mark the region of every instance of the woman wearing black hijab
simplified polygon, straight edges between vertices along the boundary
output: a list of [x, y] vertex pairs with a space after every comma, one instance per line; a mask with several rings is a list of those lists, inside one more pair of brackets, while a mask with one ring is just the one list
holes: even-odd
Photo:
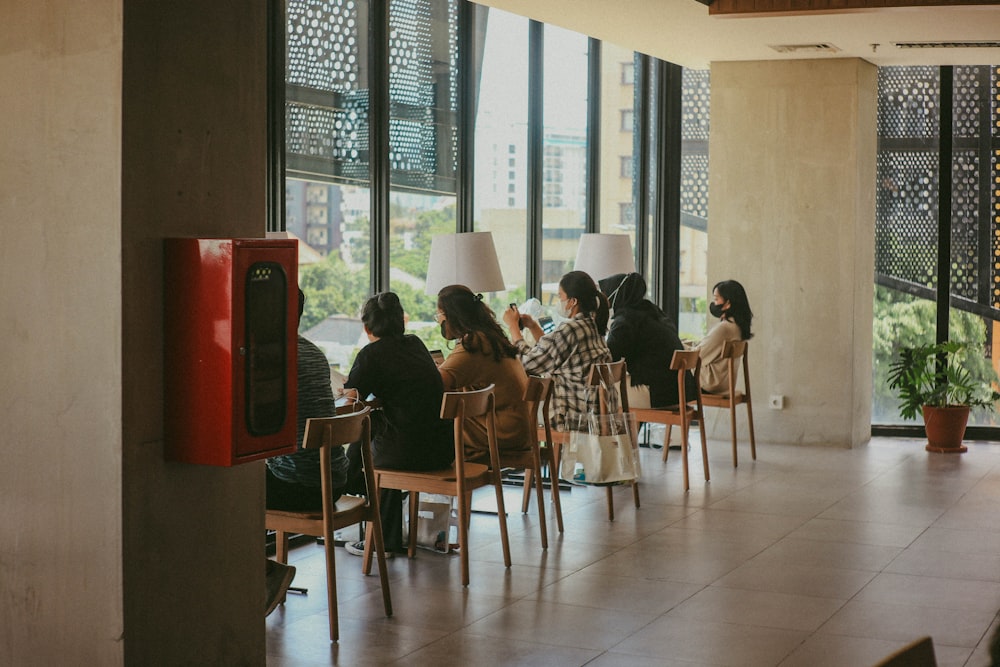
[[[600, 287], [607, 296], [613, 314], [606, 342], [615, 361], [625, 358], [630, 378], [629, 407], [663, 407], [678, 404], [677, 374], [670, 370], [673, 351], [685, 349], [674, 325], [660, 308], [645, 298], [647, 285], [639, 273], [615, 274], [598, 282]], [[694, 396], [695, 388], [693, 377], [689, 374], [685, 388], [686, 396]]]

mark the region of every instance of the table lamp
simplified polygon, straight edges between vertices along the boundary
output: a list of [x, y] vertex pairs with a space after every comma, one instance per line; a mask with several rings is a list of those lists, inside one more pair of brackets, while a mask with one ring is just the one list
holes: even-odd
[[474, 292], [493, 292], [506, 290], [491, 232], [466, 232], [461, 233], [436, 235], [432, 240], [426, 283], [426, 294], [436, 296], [442, 287], [454, 284], [464, 285]]
[[574, 270], [579, 270], [588, 273], [595, 282], [613, 275], [635, 272], [634, 253], [629, 235], [623, 234], [585, 233], [581, 236], [574, 266]]

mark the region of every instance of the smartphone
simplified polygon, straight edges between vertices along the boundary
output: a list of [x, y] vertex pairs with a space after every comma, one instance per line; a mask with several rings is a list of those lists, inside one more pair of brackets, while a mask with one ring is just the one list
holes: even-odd
[[[519, 312], [518, 307], [516, 303], [510, 303], [509, 306], [512, 309], [518, 312]], [[519, 316], [518, 325], [519, 329], [522, 330], [524, 329], [524, 325], [521, 321]]]

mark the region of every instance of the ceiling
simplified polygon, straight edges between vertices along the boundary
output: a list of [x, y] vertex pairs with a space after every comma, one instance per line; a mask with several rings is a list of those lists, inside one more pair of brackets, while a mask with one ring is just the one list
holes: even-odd
[[[901, 65], [951, 65], [1000, 64], [1000, 48], [896, 48], [896, 42], [965, 42], [1000, 41], [1000, 0], [972, 6], [894, 8], [775, 16], [709, 16], [709, 7], [694, 0], [476, 0], [480, 3], [579, 32], [690, 68], [707, 68], [712, 61], [731, 61], [858, 57], [880, 66]], [[831, 44], [839, 50], [831, 53], [807, 51], [778, 53], [770, 45], [807, 45]]]

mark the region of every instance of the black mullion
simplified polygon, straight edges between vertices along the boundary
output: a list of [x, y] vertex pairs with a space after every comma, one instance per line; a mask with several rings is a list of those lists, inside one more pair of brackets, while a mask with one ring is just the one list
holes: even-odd
[[541, 298], [542, 228], [542, 189], [543, 91], [544, 24], [532, 19], [529, 23], [529, 48], [527, 156], [527, 224], [528, 232], [526, 292], [528, 297]]
[[458, 5], [457, 45], [458, 49], [458, 73], [457, 84], [458, 106], [456, 196], [456, 205], [457, 211], [456, 232], [470, 232], [474, 230], [474, 120], [475, 106], [474, 52], [474, 14], [477, 7], [466, 0], [459, 0]]
[[267, 7], [268, 14], [267, 37], [267, 149], [266, 231], [286, 231], [284, 196], [285, 166], [285, 79], [286, 20], [284, 0], [269, 0]]
[[602, 46], [600, 40], [588, 38], [588, 94], [586, 139], [587, 143], [585, 172], [586, 176], [586, 233], [600, 233], [600, 186], [601, 134], [601, 74]]
[[389, 289], [389, 202], [390, 198], [389, 121], [390, 116], [389, 71], [389, 2], [369, 2], [368, 60], [369, 78], [369, 161], [371, 259], [370, 272], [371, 288], [374, 294]]
[[661, 287], [659, 302], [664, 311], [674, 319], [679, 311], [680, 227], [680, 212], [682, 105], [682, 67], [660, 60], [658, 81], [660, 114], [658, 140], [657, 196], [658, 200], [657, 209], [660, 241], [658, 245], [660, 260], [658, 280]]
[[[649, 244], [647, 219], [649, 215], [649, 185], [650, 175], [649, 162], [651, 151], [650, 140], [651, 116], [649, 99], [650, 93], [652, 59], [647, 55], [638, 53], [638, 58], [634, 59], [638, 69], [633, 78], [634, 83], [633, 92], [633, 149], [634, 153], [633, 162], [635, 166], [633, 177], [633, 215], [635, 226], [635, 242], [634, 255], [637, 272], [646, 277], [646, 261]], [[658, 292], [654, 285], [654, 293]]]
[[948, 341], [948, 333], [951, 275], [951, 229], [953, 124], [953, 68], [949, 66], [940, 66], [940, 77], [939, 109], [940, 113], [939, 168], [938, 219], [938, 250], [937, 265], [938, 277], [936, 335], [938, 341]]
[[[977, 76], [978, 89], [983, 92], [978, 116], [977, 145], [978, 167], [977, 173], [978, 189], [977, 207], [978, 211], [977, 241], [978, 251], [978, 275], [977, 300], [980, 304], [988, 306], [992, 304], [993, 253], [992, 248], [991, 200], [993, 169], [991, 162], [991, 146], [992, 142], [991, 121], [991, 72], [989, 67], [980, 67]], [[986, 326], [988, 350], [992, 332], [992, 326]]]

